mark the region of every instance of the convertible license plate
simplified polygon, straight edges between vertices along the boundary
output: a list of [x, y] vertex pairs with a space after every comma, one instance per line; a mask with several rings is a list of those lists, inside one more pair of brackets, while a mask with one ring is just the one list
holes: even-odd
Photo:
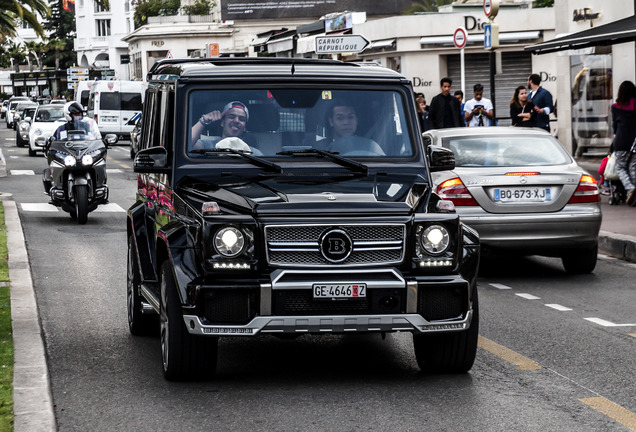
[[494, 189], [494, 200], [498, 202], [543, 202], [552, 200], [552, 192], [550, 187], [510, 187], [508, 188], [498, 188]]
[[366, 284], [361, 283], [357, 284], [313, 284], [313, 299], [330, 299], [334, 298], [339, 299], [352, 299], [365, 298], [367, 289]]

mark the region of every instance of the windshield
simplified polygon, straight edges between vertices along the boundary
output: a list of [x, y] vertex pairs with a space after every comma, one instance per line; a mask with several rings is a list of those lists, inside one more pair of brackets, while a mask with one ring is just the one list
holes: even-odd
[[64, 106], [62, 105], [48, 104], [50, 105], [44, 105], [39, 107], [37, 111], [35, 121], [38, 122], [53, 122], [63, 120], [65, 120], [63, 113]]
[[210, 158], [227, 157], [228, 153], [201, 152], [202, 149], [219, 149], [228, 148], [263, 157], [290, 157], [290, 153], [313, 149], [328, 151], [349, 158], [410, 158], [415, 154], [414, 143], [408, 128], [405, 94], [394, 90], [343, 90], [326, 87], [318, 89], [284, 87], [277, 88], [246, 90], [194, 90], [189, 93], [188, 114], [188, 154], [195, 158]]
[[460, 167], [478, 167], [555, 165], [571, 163], [571, 159], [559, 142], [552, 137], [509, 135], [511, 136], [490, 136], [452, 137], [443, 139], [442, 143], [443, 147], [451, 149], [455, 155], [455, 166]]
[[76, 117], [73, 120], [72, 130], [68, 128], [71, 126], [59, 127], [65, 130], [58, 130], [56, 135], [59, 140], [66, 140], [70, 141], [79, 140], [94, 140], [101, 139], [101, 133], [100, 133], [96, 122], [92, 119], [88, 117], [84, 117], [80, 118]]

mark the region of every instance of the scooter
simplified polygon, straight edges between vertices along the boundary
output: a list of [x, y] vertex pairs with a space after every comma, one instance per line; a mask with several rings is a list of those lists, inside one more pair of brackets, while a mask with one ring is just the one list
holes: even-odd
[[107, 184], [106, 165], [107, 146], [117, 142], [117, 135], [109, 134], [102, 139], [98, 131], [91, 131], [89, 126], [85, 131], [81, 129], [66, 131], [61, 139], [50, 139], [44, 144], [48, 167], [43, 172], [42, 177], [44, 189], [51, 199], [50, 203], [65, 210], [80, 224], [87, 224], [88, 213], [94, 210], [101, 204], [107, 204], [109, 192]]

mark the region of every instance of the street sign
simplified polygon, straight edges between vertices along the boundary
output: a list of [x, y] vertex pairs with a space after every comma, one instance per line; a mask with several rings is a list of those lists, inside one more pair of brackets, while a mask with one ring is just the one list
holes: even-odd
[[485, 14], [488, 18], [493, 19], [497, 16], [499, 8], [499, 0], [483, 0], [483, 6], [484, 12]]
[[217, 43], [208, 43], [210, 44], [206, 44], [206, 55], [208, 58], [219, 57], [219, 44]]
[[467, 33], [465, 29], [461, 27], [460, 27], [455, 30], [455, 31], [453, 35], [453, 42], [456, 48], [464, 48], [467, 42]]
[[315, 39], [315, 50], [316, 54], [327, 54], [350, 53], [360, 53], [369, 45], [369, 41], [360, 35], [340, 35], [338, 36], [317, 36]]
[[484, 25], [484, 49], [489, 50], [499, 47], [499, 37], [498, 24], [492, 23]]

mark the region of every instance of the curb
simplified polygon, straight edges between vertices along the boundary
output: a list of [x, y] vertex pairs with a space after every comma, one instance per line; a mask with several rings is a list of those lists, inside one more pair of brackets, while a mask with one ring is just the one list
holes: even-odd
[[4, 205], [7, 234], [8, 262], [11, 291], [11, 307], [14, 350], [13, 406], [15, 432], [56, 432], [56, 427], [49, 376], [46, 360], [46, 354], [35, 295], [32, 282], [31, 273], [23, 232], [16, 204], [11, 194], [1, 193], [0, 198]]
[[627, 261], [636, 263], [636, 237], [628, 235], [613, 233], [605, 231], [599, 231], [599, 251], [607, 255]]

